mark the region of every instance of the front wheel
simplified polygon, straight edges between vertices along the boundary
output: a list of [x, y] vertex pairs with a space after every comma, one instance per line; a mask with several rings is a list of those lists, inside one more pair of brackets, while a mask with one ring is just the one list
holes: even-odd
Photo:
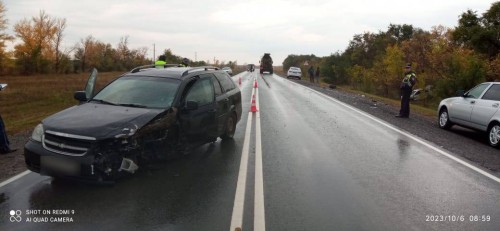
[[233, 113], [231, 116], [229, 116], [226, 122], [226, 127], [225, 132], [221, 137], [221, 139], [225, 140], [230, 139], [232, 139], [235, 133], [236, 125], [236, 117]]
[[489, 141], [490, 146], [498, 148], [500, 147], [499, 142], [500, 144], [500, 124], [498, 123], [496, 123], [489, 127], [488, 133]]
[[447, 129], [451, 128], [452, 124], [449, 119], [449, 115], [447, 110], [448, 109], [444, 108], [442, 109], [441, 109], [439, 114], [438, 121], [439, 127], [443, 129]]

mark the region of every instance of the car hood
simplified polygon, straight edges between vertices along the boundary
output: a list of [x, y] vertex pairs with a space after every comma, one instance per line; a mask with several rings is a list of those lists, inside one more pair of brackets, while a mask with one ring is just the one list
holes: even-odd
[[77, 105], [59, 112], [43, 120], [44, 129], [59, 132], [83, 136], [93, 137], [98, 140], [102, 139], [111, 138], [122, 133], [124, 129], [132, 129], [136, 130], [141, 128], [158, 115], [165, 109], [157, 109], [137, 108], [100, 104], [88, 103]]
[[454, 100], [455, 102], [458, 98], [459, 99], [463, 97], [451, 97], [449, 98], [443, 99], [440, 103], [440, 105], [447, 104], [447, 105], [450, 104], [454, 103]]

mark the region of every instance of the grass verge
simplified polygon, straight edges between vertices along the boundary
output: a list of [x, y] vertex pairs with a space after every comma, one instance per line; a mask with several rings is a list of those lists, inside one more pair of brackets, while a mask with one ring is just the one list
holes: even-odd
[[[57, 75], [8, 76], [4, 76], [0, 77], [0, 83], [6, 83], [9, 85], [4, 90], [0, 91], [0, 112], [5, 124], [7, 133], [11, 135], [30, 130], [34, 128], [44, 118], [61, 110], [77, 104], [78, 103], [73, 97], [74, 92], [83, 90], [86, 84], [89, 73], [81, 74]], [[110, 72], [108, 73], [99, 73], [97, 80], [96, 92], [112, 80], [121, 75], [123, 72]]]
[[[396, 107], [400, 107], [402, 101], [398, 100], [392, 99], [366, 93], [361, 91], [350, 89], [350, 87], [348, 86], [337, 86], [338, 89], [343, 91], [357, 94], [364, 95], [369, 98], [379, 102], [382, 102], [389, 105]], [[425, 116], [433, 118], [437, 115], [436, 109], [426, 107], [416, 104], [412, 102], [411, 105], [411, 109], [412, 113], [416, 113]], [[328, 87], [328, 84], [321, 83], [323, 87]]]

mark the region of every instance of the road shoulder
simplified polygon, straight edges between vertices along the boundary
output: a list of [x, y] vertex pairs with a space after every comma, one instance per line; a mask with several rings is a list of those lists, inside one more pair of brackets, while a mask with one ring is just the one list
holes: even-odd
[[437, 124], [437, 118], [412, 113], [408, 119], [403, 119], [394, 117], [399, 112], [399, 108], [372, 99], [361, 94], [357, 94], [337, 89], [331, 89], [319, 86], [306, 81], [290, 80], [297, 83], [320, 92], [372, 115], [416, 136], [436, 145], [450, 152], [458, 157], [468, 161], [478, 166], [491, 171], [496, 177], [500, 176], [500, 155], [499, 150], [491, 147], [487, 143], [486, 134], [468, 129], [455, 126], [449, 131], [444, 130], [439, 128]]

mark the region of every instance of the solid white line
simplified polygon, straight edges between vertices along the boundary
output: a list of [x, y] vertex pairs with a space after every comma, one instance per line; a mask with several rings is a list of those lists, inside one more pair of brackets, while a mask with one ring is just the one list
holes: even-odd
[[264, 197], [263, 172], [262, 155], [261, 134], [260, 113], [258, 87], [256, 90], [256, 103], [257, 109], [259, 109], [256, 113], [256, 133], [255, 164], [255, 183], [254, 206], [254, 231], [265, 231], [265, 218]]
[[18, 174], [0, 183], [0, 188], [1, 188], [6, 185], [23, 177], [31, 172], [30, 170], [25, 170], [25, 171]]
[[417, 142], [435, 151], [440, 154], [449, 158], [477, 172], [484, 176], [485, 176], [499, 183], [500, 183], [500, 178], [497, 177], [479, 168], [464, 161], [445, 151], [438, 148], [424, 140], [413, 135], [396, 127], [369, 114], [351, 106], [340, 101], [314, 89], [309, 88], [296, 83], [292, 81], [289, 81], [292, 83], [308, 89], [328, 99], [354, 111], [366, 117], [367, 117], [380, 124], [407, 137], [412, 139]]
[[[250, 144], [250, 139], [252, 124], [252, 112], [249, 112], [248, 115], [247, 123], [241, 158], [239, 171], [236, 190], [233, 208], [232, 214], [231, 221], [230, 231], [233, 231], [239, 228], [241, 231], [243, 223], [243, 217], [245, 196], [246, 184], [248, 165], [249, 152]], [[254, 87], [252, 91], [252, 96], [254, 95], [255, 89]]]

